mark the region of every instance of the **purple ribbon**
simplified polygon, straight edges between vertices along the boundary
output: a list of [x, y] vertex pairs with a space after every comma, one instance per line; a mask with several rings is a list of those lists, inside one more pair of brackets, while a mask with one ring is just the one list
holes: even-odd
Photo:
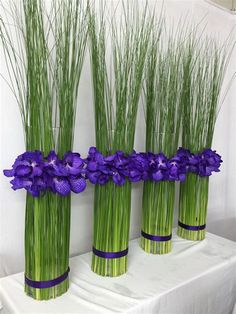
[[106, 252], [98, 250], [97, 249], [93, 247], [93, 253], [97, 256], [102, 258], [111, 259], [116, 258], [120, 258], [127, 255], [128, 253], [128, 248], [122, 251], [116, 252]]
[[197, 226], [192, 226], [181, 223], [183, 222], [178, 221], [178, 225], [183, 228], [187, 230], [194, 231], [204, 230], [206, 228], [206, 224], [201, 225]]
[[34, 281], [30, 279], [25, 276], [25, 284], [33, 288], [38, 288], [40, 289], [49, 288], [57, 285], [64, 281], [66, 279], [67, 279], [69, 271], [70, 271], [69, 266], [67, 270], [63, 275], [62, 275], [54, 279], [46, 281]]
[[171, 234], [167, 236], [160, 236], [148, 234], [143, 231], [141, 231], [142, 236], [147, 239], [150, 240], [160, 242], [168, 241], [171, 240], [172, 236], [172, 234]]

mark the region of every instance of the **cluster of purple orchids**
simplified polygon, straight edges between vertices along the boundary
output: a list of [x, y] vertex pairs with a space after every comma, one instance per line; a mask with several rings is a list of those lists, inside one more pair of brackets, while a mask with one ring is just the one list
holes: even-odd
[[64, 196], [68, 195], [71, 191], [78, 193], [82, 192], [86, 187], [85, 172], [85, 163], [78, 153], [69, 152], [65, 154], [62, 160], [58, 158], [57, 154], [52, 150], [45, 159], [40, 151], [27, 151], [16, 158], [11, 170], [4, 170], [4, 175], [8, 177], [15, 177], [11, 182], [13, 190], [21, 189], [24, 188], [35, 197], [38, 197], [42, 191], [43, 192], [49, 189], [53, 192]]
[[202, 152], [198, 154], [193, 154], [188, 150], [183, 148], [179, 148], [175, 156], [169, 159], [162, 153], [155, 154], [150, 152], [146, 153], [136, 153], [134, 150], [132, 154], [128, 155], [121, 151], [109, 156], [104, 156], [94, 147], [90, 147], [87, 159], [82, 159], [79, 153], [67, 152], [62, 159], [59, 159], [55, 151], [51, 151], [45, 159], [40, 151], [26, 152], [18, 156], [10, 170], [4, 170], [4, 175], [8, 177], [15, 177], [11, 182], [13, 190], [24, 188], [35, 197], [48, 190], [63, 196], [68, 195], [71, 191], [75, 193], [80, 193], [84, 191], [86, 187], [86, 180], [88, 180], [93, 184], [105, 185], [111, 179], [116, 185], [121, 186], [125, 184], [126, 180], [133, 182], [151, 180], [156, 182], [163, 181], [179, 181], [183, 182], [186, 178], [188, 172], [194, 173], [202, 177], [209, 176], [214, 172], [218, 172], [222, 162], [221, 156], [211, 149], [206, 149]]

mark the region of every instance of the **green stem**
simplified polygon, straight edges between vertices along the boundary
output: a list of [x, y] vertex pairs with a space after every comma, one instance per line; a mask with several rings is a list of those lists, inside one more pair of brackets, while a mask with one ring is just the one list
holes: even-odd
[[[143, 197], [142, 218], [142, 230], [146, 233], [151, 235], [162, 236], [167, 236], [171, 235], [172, 231], [173, 219], [174, 208], [175, 194], [175, 182], [159, 182], [159, 183], [148, 181], [144, 183]], [[172, 247], [171, 240], [162, 242], [150, 240], [143, 237], [141, 237], [141, 246], [146, 252], [154, 254], [164, 254], [170, 252]]]
[[[54, 195], [49, 192], [42, 197], [38, 198], [34, 198], [29, 194], [27, 195], [26, 208], [25, 231], [25, 274], [27, 278], [36, 281], [45, 281], [54, 279], [65, 273], [69, 265], [69, 246], [70, 224], [70, 197], [63, 198], [59, 196]], [[67, 291], [69, 284], [68, 278], [60, 284], [50, 288], [38, 289], [25, 285], [25, 292], [30, 296], [38, 300], [47, 300], [59, 296]]]
[[[117, 252], [122, 251], [128, 248], [130, 221], [131, 199], [131, 186], [130, 182], [126, 182], [124, 186], [117, 186], [112, 181], [103, 186], [96, 186], [95, 189], [94, 214], [94, 227], [93, 246], [97, 249], [104, 252]], [[112, 277], [121, 275], [127, 271], [127, 256], [119, 258], [107, 259], [99, 257], [93, 254], [92, 263], [92, 270], [98, 274], [104, 276], [110, 276]]]
[[[181, 183], [180, 188], [179, 211], [179, 221], [187, 225], [192, 226], [200, 226], [206, 224], [207, 209], [208, 199], [209, 179], [208, 177], [202, 178], [194, 174], [188, 174], [187, 178], [185, 182]], [[196, 231], [187, 230], [179, 226], [177, 232], [179, 236], [186, 239], [195, 241], [199, 240], [203, 240], [205, 237], [205, 229]]]

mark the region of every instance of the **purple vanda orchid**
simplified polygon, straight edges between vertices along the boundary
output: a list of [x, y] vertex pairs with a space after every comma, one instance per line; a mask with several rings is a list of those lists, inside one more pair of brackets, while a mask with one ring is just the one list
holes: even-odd
[[212, 172], [219, 172], [220, 170], [221, 163], [223, 162], [220, 155], [216, 153], [217, 152], [210, 149], [205, 149], [203, 152], [198, 155], [199, 161], [198, 168], [198, 172], [199, 176], [203, 177], [212, 175]]
[[30, 152], [30, 151], [22, 154], [17, 157], [12, 167], [12, 169], [3, 171], [5, 176], [10, 177], [14, 177], [14, 179], [10, 181], [13, 190], [24, 189], [26, 190], [35, 197], [38, 197], [43, 190], [44, 192], [46, 185], [43, 179], [43, 173], [44, 163], [42, 153], [39, 151]]
[[72, 190], [75, 193], [80, 193], [84, 191], [86, 187], [86, 181], [82, 174], [83, 174], [83, 169], [85, 164], [83, 160], [78, 153], [68, 152], [65, 154], [62, 160], [59, 160], [57, 156], [54, 151], [51, 151], [47, 157], [46, 162], [47, 166], [45, 168], [47, 174], [52, 177], [48, 181], [48, 186], [52, 191], [52, 192], [60, 194], [61, 196], [65, 196], [69, 195]]

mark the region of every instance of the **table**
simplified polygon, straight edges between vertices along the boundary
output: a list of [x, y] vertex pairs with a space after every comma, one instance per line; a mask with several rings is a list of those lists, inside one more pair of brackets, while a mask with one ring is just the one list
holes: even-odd
[[139, 246], [139, 239], [131, 241], [129, 249], [129, 268], [127, 274], [116, 278], [99, 277], [90, 270], [91, 252], [70, 259], [70, 264], [70, 287], [68, 292], [59, 298], [48, 301], [36, 301], [26, 296], [23, 291], [23, 272], [0, 279], [0, 298], [3, 310], [0, 314], [11, 313], [84, 313], [122, 313], [147, 314], [151, 313], [170, 314], [225, 314], [232, 313], [236, 298], [236, 243], [209, 233], [207, 233], [205, 241], [199, 242], [194, 242], [181, 239], [174, 233], [173, 238], [173, 251], [166, 255], [150, 255], [144, 252]]

